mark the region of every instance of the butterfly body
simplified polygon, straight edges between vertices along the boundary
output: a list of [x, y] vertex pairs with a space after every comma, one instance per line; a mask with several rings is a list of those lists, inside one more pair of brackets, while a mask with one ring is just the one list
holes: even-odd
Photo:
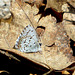
[[29, 25], [25, 27], [25, 28], [16, 41], [15, 48], [20, 51], [23, 52], [36, 52], [41, 50], [40, 45], [38, 41], [38, 37], [36, 32], [34, 28]]

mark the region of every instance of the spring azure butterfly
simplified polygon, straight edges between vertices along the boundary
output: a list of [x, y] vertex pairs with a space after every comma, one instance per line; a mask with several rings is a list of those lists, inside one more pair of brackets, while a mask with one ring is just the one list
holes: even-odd
[[16, 49], [22, 52], [36, 52], [41, 50], [40, 45], [40, 43], [38, 41], [38, 36], [35, 30], [32, 26], [29, 25], [25, 27], [23, 31], [20, 35], [16, 41], [15, 48]]

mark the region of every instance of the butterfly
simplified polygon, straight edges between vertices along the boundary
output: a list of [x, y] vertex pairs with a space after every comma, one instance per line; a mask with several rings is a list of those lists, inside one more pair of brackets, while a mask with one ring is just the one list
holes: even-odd
[[29, 25], [25, 27], [23, 31], [20, 35], [16, 41], [16, 43], [14, 47], [16, 47], [14, 48], [22, 52], [37, 52], [41, 50], [40, 43], [38, 42], [39, 40], [38, 41], [38, 36], [34, 28], [30, 25]]

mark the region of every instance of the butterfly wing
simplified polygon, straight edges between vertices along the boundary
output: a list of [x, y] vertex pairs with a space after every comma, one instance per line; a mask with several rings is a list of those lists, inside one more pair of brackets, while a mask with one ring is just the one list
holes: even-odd
[[38, 41], [38, 37], [36, 32], [34, 28], [29, 25], [25, 27], [23, 31], [20, 35], [16, 41], [15, 48], [21, 51], [22, 52], [35, 52], [40, 51], [41, 47], [40, 49], [40, 45]]

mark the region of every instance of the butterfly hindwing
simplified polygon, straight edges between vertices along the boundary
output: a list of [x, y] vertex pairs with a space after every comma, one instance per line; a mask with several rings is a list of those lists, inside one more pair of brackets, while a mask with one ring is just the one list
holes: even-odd
[[25, 27], [23, 31], [20, 35], [16, 41], [15, 48], [20, 51], [23, 52], [35, 52], [40, 51], [40, 46], [38, 41], [38, 37], [36, 32], [34, 28], [31, 26], [29, 25]]

